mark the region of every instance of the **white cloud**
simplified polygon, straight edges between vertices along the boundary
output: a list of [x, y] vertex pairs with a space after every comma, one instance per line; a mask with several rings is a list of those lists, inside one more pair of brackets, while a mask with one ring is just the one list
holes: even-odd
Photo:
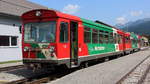
[[69, 4], [63, 8], [63, 12], [66, 13], [70, 14], [74, 14], [79, 11], [79, 7], [80, 9], [79, 5], [74, 4], [76, 5], [70, 4]]
[[143, 11], [141, 10], [139, 11], [131, 11], [130, 14], [132, 16], [139, 16], [143, 14]]
[[122, 25], [126, 23], [127, 22], [126, 18], [122, 16], [123, 17], [118, 17], [116, 20], [117, 24], [121, 24]]

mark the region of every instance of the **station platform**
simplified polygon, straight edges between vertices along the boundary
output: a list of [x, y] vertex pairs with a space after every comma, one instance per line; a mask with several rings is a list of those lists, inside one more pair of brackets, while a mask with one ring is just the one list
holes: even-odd
[[14, 66], [23, 65], [23, 63], [21, 62], [16, 62], [14, 63], [8, 63], [0, 64], [0, 68], [9, 67]]
[[107, 62], [101, 63], [87, 68], [76, 71], [59, 79], [57, 79], [48, 83], [49, 84], [115, 84], [130, 71], [142, 61], [148, 57], [150, 56], [150, 50], [148, 47], [148, 49], [133, 53], [133, 54], [128, 55], [112, 60], [111, 60]]

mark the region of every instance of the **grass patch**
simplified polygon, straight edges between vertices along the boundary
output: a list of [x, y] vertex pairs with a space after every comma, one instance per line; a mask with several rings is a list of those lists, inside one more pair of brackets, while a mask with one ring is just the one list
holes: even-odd
[[8, 61], [0, 62], [0, 64], [4, 64], [11, 63], [22, 62], [22, 60], [15, 60], [11, 61]]

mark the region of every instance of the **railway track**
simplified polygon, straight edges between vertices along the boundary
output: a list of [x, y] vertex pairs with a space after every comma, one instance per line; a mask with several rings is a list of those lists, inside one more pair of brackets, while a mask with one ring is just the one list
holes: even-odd
[[15, 65], [17, 66], [12, 66], [0, 68], [0, 72], [5, 71], [5, 72], [8, 71], [19, 69], [24, 68], [26, 67], [23, 65]]
[[117, 84], [142, 84], [144, 81], [148, 73], [150, 73], [149, 71], [150, 69], [150, 56], [149, 56], [146, 58], [135, 67], [128, 73], [117, 82]]
[[[70, 69], [66, 69], [62, 68], [64, 69], [59, 69], [58, 71], [58, 68], [56, 72], [56, 70], [51, 72], [51, 71], [44, 70], [46, 71], [43, 70], [42, 72], [34, 72], [38, 75], [36, 75], [30, 77], [24, 78], [18, 79], [20, 80], [10, 81], [0, 81], [0, 84], [2, 83], [3, 84], [36, 84], [47, 83], [51, 81], [59, 78], [69, 74], [70, 73], [77, 70], [78, 69], [74, 69], [68, 70]], [[44, 72], [46, 73], [43, 73]]]

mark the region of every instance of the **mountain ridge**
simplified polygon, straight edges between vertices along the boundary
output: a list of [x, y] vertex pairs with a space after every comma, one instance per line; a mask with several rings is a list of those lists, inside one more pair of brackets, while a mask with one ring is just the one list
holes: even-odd
[[135, 21], [129, 22], [123, 25], [118, 25], [118, 24], [114, 26], [128, 32], [133, 32], [137, 34], [144, 35], [150, 35], [150, 18], [143, 18], [145, 19], [140, 19]]

